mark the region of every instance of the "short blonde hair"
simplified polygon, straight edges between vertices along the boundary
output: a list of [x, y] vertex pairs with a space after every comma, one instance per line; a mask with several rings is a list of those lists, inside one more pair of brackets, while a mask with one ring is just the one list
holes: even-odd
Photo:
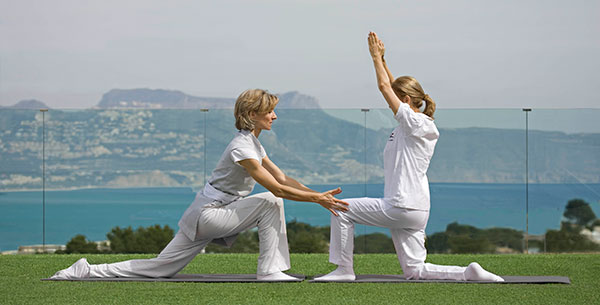
[[248, 130], [252, 131], [255, 127], [253, 121], [250, 117], [250, 113], [254, 112], [259, 114], [272, 112], [279, 101], [279, 98], [265, 90], [259, 89], [250, 89], [241, 93], [239, 97], [237, 98], [234, 109], [235, 125], [238, 130]]

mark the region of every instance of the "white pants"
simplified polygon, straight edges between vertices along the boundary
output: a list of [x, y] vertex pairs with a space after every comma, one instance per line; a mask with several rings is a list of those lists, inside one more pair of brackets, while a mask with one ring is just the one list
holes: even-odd
[[156, 258], [132, 260], [109, 264], [91, 265], [90, 277], [171, 277], [181, 270], [214, 239], [232, 236], [254, 227], [258, 227], [259, 243], [259, 254], [257, 270], [257, 274], [265, 275], [290, 269], [290, 263], [284, 212], [283, 200], [270, 193], [262, 193], [235, 201], [225, 206], [219, 206], [219, 202], [212, 202], [202, 207], [201, 215], [198, 221], [197, 240], [192, 241], [180, 230], [173, 239]]
[[331, 263], [342, 266], [353, 266], [354, 234], [354, 223], [390, 228], [393, 242], [400, 264], [407, 279], [442, 279], [465, 280], [464, 272], [467, 267], [447, 266], [437, 265], [426, 263], [425, 230], [429, 215], [428, 211], [413, 210], [395, 207], [388, 204], [381, 198], [355, 198], [343, 200], [349, 203], [349, 212], [338, 212], [339, 216], [331, 215], [330, 259]]

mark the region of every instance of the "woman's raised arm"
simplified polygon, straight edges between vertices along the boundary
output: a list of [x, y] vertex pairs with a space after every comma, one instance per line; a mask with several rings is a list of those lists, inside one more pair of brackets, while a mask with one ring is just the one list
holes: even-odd
[[374, 32], [370, 32], [368, 38], [369, 51], [371, 55], [374, 65], [377, 79], [378, 87], [392, 111], [393, 111], [394, 115], [397, 113], [401, 101], [395, 94], [392, 89], [391, 82], [393, 81], [392, 76], [383, 59], [385, 48], [382, 41], [377, 36]]

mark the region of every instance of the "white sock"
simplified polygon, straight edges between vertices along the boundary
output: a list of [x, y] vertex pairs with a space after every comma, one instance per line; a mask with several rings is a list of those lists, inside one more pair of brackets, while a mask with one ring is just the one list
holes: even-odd
[[339, 265], [337, 269], [327, 274], [320, 277], [314, 278], [314, 281], [354, 281], [356, 277], [352, 266], [343, 266]]
[[60, 279], [64, 280], [73, 279], [78, 279], [85, 278], [89, 277], [90, 271], [90, 266], [85, 258], [81, 258], [68, 268], [57, 272], [50, 279]]
[[295, 277], [293, 277], [284, 273], [280, 271], [266, 275], [258, 275], [257, 273], [257, 280], [262, 281], [294, 281], [299, 280]]
[[469, 264], [465, 271], [465, 279], [468, 281], [488, 281], [503, 282], [504, 280], [503, 278], [485, 270], [478, 263], [474, 262]]

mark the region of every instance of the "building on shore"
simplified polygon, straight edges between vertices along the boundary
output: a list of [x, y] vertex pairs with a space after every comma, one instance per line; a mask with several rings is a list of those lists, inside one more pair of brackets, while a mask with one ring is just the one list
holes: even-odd
[[19, 246], [18, 250], [14, 250], [6, 251], [1, 252], [2, 255], [25, 254], [38, 254], [47, 253], [49, 254], [54, 253], [59, 250], [66, 250], [66, 245], [47, 244], [45, 245], [35, 245]]
[[[43, 245], [37, 244], [39, 245], [33, 245], [19, 246], [17, 250], [4, 251], [0, 252], [1, 255], [15, 255], [38, 254], [44, 254], [42, 253], [51, 254], [57, 251], [66, 251], [66, 245], [62, 245], [50, 244]], [[97, 249], [104, 252], [110, 251], [110, 241], [107, 240], [103, 241], [96, 241]]]

